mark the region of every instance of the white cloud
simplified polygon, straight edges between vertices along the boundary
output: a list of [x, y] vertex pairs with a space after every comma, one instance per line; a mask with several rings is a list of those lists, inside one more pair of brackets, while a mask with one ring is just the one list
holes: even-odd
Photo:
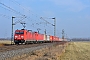
[[87, 7], [84, 3], [81, 2], [83, 1], [77, 0], [49, 0], [51, 1], [55, 3], [55, 4], [65, 8], [70, 11], [71, 11], [75, 12], [80, 11]]

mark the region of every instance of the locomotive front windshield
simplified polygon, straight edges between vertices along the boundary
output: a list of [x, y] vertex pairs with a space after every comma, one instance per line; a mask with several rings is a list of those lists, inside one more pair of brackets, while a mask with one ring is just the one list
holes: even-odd
[[18, 31], [20, 32], [15, 32], [15, 34], [24, 34], [24, 32]]

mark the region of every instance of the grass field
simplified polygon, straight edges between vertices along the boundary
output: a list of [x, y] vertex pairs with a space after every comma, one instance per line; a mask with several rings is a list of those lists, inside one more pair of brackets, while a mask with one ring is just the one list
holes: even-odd
[[67, 48], [66, 46], [65, 54], [64, 52], [60, 58], [60, 60], [90, 60], [90, 42], [71, 42], [68, 46]]
[[9, 40], [0, 40], [0, 45], [5, 44], [11, 44], [11, 41]]

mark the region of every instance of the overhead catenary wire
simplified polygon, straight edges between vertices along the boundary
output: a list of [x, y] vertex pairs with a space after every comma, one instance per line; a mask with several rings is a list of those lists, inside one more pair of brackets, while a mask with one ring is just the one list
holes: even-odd
[[4, 14], [0, 14], [0, 17], [4, 17], [8, 19], [11, 19], [9, 18], [10, 16]]
[[15, 22], [14, 24], [21, 23], [23, 22], [21, 21], [27, 17], [23, 17], [23, 18]]
[[[23, 14], [22, 14], [19, 12], [8, 6], [1, 2], [0, 3], [0, 4], [9, 9], [6, 10], [10, 10], [24, 17], [23, 18], [22, 20], [27, 17]], [[23, 25], [20, 20], [16, 22], [14, 23], [21, 23]]]
[[[27, 8], [22, 6], [21, 4], [14, 0], [15, 1], [11, 0], [9, 1], [13, 1], [12, 2], [17, 4], [25, 10], [29, 12], [30, 14], [31, 12], [31, 10], [27, 9]], [[48, 23], [52, 25], [54, 25], [45, 20], [41, 17], [40, 19], [42, 20], [42, 19]], [[36, 17], [38, 17], [37, 14]], [[32, 15], [34, 15], [33, 13]], [[38, 18], [38, 20], [39, 20], [39, 19]]]
[[26, 16], [24, 15], [10, 7], [1, 2], [0, 3], [0, 4], [4, 6], [14, 12], [21, 15], [22, 16]]
[[[6, 7], [17, 13], [21, 14], [22, 13], [18, 12], [10, 7], [9, 7], [4, 4], [0, 2], [0, 4], [1, 4]], [[27, 9], [21, 5], [21, 4], [16, 1], [15, 2], [26, 10], [29, 10]], [[50, 24], [52, 24], [48, 22], [48, 21], [46, 22]], [[15, 1], [10, 0], [13, 2]], [[44, 18], [43, 20], [45, 21]], [[24, 14], [23, 16], [25, 16]], [[30, 13], [30, 10], [29, 11]], [[37, 17], [37, 16], [36, 15], [36, 17]]]
[[[15, 3], [21, 7], [25, 10], [29, 12], [30, 14], [33, 13], [31, 14], [36, 16], [34, 17], [38, 17], [38, 15], [36, 14], [32, 14], [35, 12], [33, 12], [20, 4], [20, 3], [15, 0], [13, 1], [14, 0], [9, 0], [14, 3]], [[54, 24], [49, 23], [47, 20], [47, 24], [48, 23], [52, 25]], [[43, 17], [39, 18], [42, 20], [41, 18]], [[38, 18], [38, 20], [39, 20], [39, 19]], [[44, 19], [44, 21], [45, 21], [45, 20]]]
[[18, 5], [24, 9], [25, 10], [30, 12], [29, 9], [28, 9], [25, 7], [21, 5], [21, 4], [14, 0], [15, 1], [12, 0], [8, 0]]
[[27, 7], [23, 6], [18, 2], [16, 0], [12, 1], [14, 0], [9, 0], [12, 2], [18, 5], [24, 10], [32, 15], [36, 15], [33, 17], [38, 17], [38, 15], [36, 14], [32, 14], [35, 12], [33, 12], [29, 9]]
[[[29, 17], [29, 16], [27, 16], [27, 20], [30, 21], [31, 23], [28, 24], [31, 24], [33, 28], [33, 27], [37, 29], [38, 28], [37, 26], [40, 25], [39, 27], [41, 28], [44, 28], [43, 30], [47, 28], [44, 24], [44, 27], [40, 27], [40, 26], [43, 26], [43, 23], [42, 20], [44, 21], [46, 21], [46, 25], [48, 26], [47, 24], [54, 25], [46, 20], [42, 19], [37, 14], [34, 14], [33, 12], [25, 7], [24, 7], [21, 4], [14, 0], [14, 1], [13, 0], [10, 0], [12, 1], [24, 9], [23, 10], [25, 10], [28, 11], [32, 16]], [[11, 7], [9, 7], [4, 4], [2, 4], [3, 6], [7, 7], [9, 11], [9, 10], [14, 12], [20, 15], [24, 15], [17, 11], [13, 9]], [[21, 20], [20, 20], [15, 23], [21, 22]], [[50, 30], [53, 30], [51, 29], [51, 26], [49, 27], [50, 28]], [[35, 17], [33, 20], [33, 17]], [[35, 18], [37, 18], [35, 19]], [[15, 1], [15, 2], [14, 1]], [[26, 16], [26, 15], [25, 16]], [[35, 16], [34, 15], [35, 15]], [[38, 19], [37, 19], [38, 18]], [[23, 19], [22, 19], [23, 20]], [[42, 24], [42, 25], [41, 24]], [[45, 28], [44, 28], [45, 27]], [[47, 30], [48, 31], [48, 30]]]
[[10, 11], [10, 10], [5, 8], [1, 6], [0, 7], [6, 10]]
[[[25, 10], [29, 12], [31, 14], [30, 10], [25, 7], [24, 8], [21, 4], [14, 0], [15, 1], [11, 0], [9, 1], [13, 1], [11, 2], [15, 3], [21, 7]], [[27, 16], [27, 19], [30, 20], [31, 22], [31, 18]], [[37, 21], [33, 19], [32, 19], [33, 21]], [[32, 15], [33, 15], [33, 14], [32, 13]], [[30, 19], [29, 19], [29, 18], [30, 18]]]
[[49, 22], [42, 17], [39, 18], [45, 21], [45, 22], [52, 25], [53, 27], [53, 24]]

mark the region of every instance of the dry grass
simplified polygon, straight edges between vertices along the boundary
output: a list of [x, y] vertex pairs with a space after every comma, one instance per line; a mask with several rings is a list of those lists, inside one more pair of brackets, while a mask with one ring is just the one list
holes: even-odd
[[9, 40], [0, 40], [0, 46], [3, 46], [5, 44], [11, 44], [11, 41]]
[[90, 42], [71, 42], [68, 47], [67, 47], [65, 52], [60, 58], [60, 60], [90, 60]]

